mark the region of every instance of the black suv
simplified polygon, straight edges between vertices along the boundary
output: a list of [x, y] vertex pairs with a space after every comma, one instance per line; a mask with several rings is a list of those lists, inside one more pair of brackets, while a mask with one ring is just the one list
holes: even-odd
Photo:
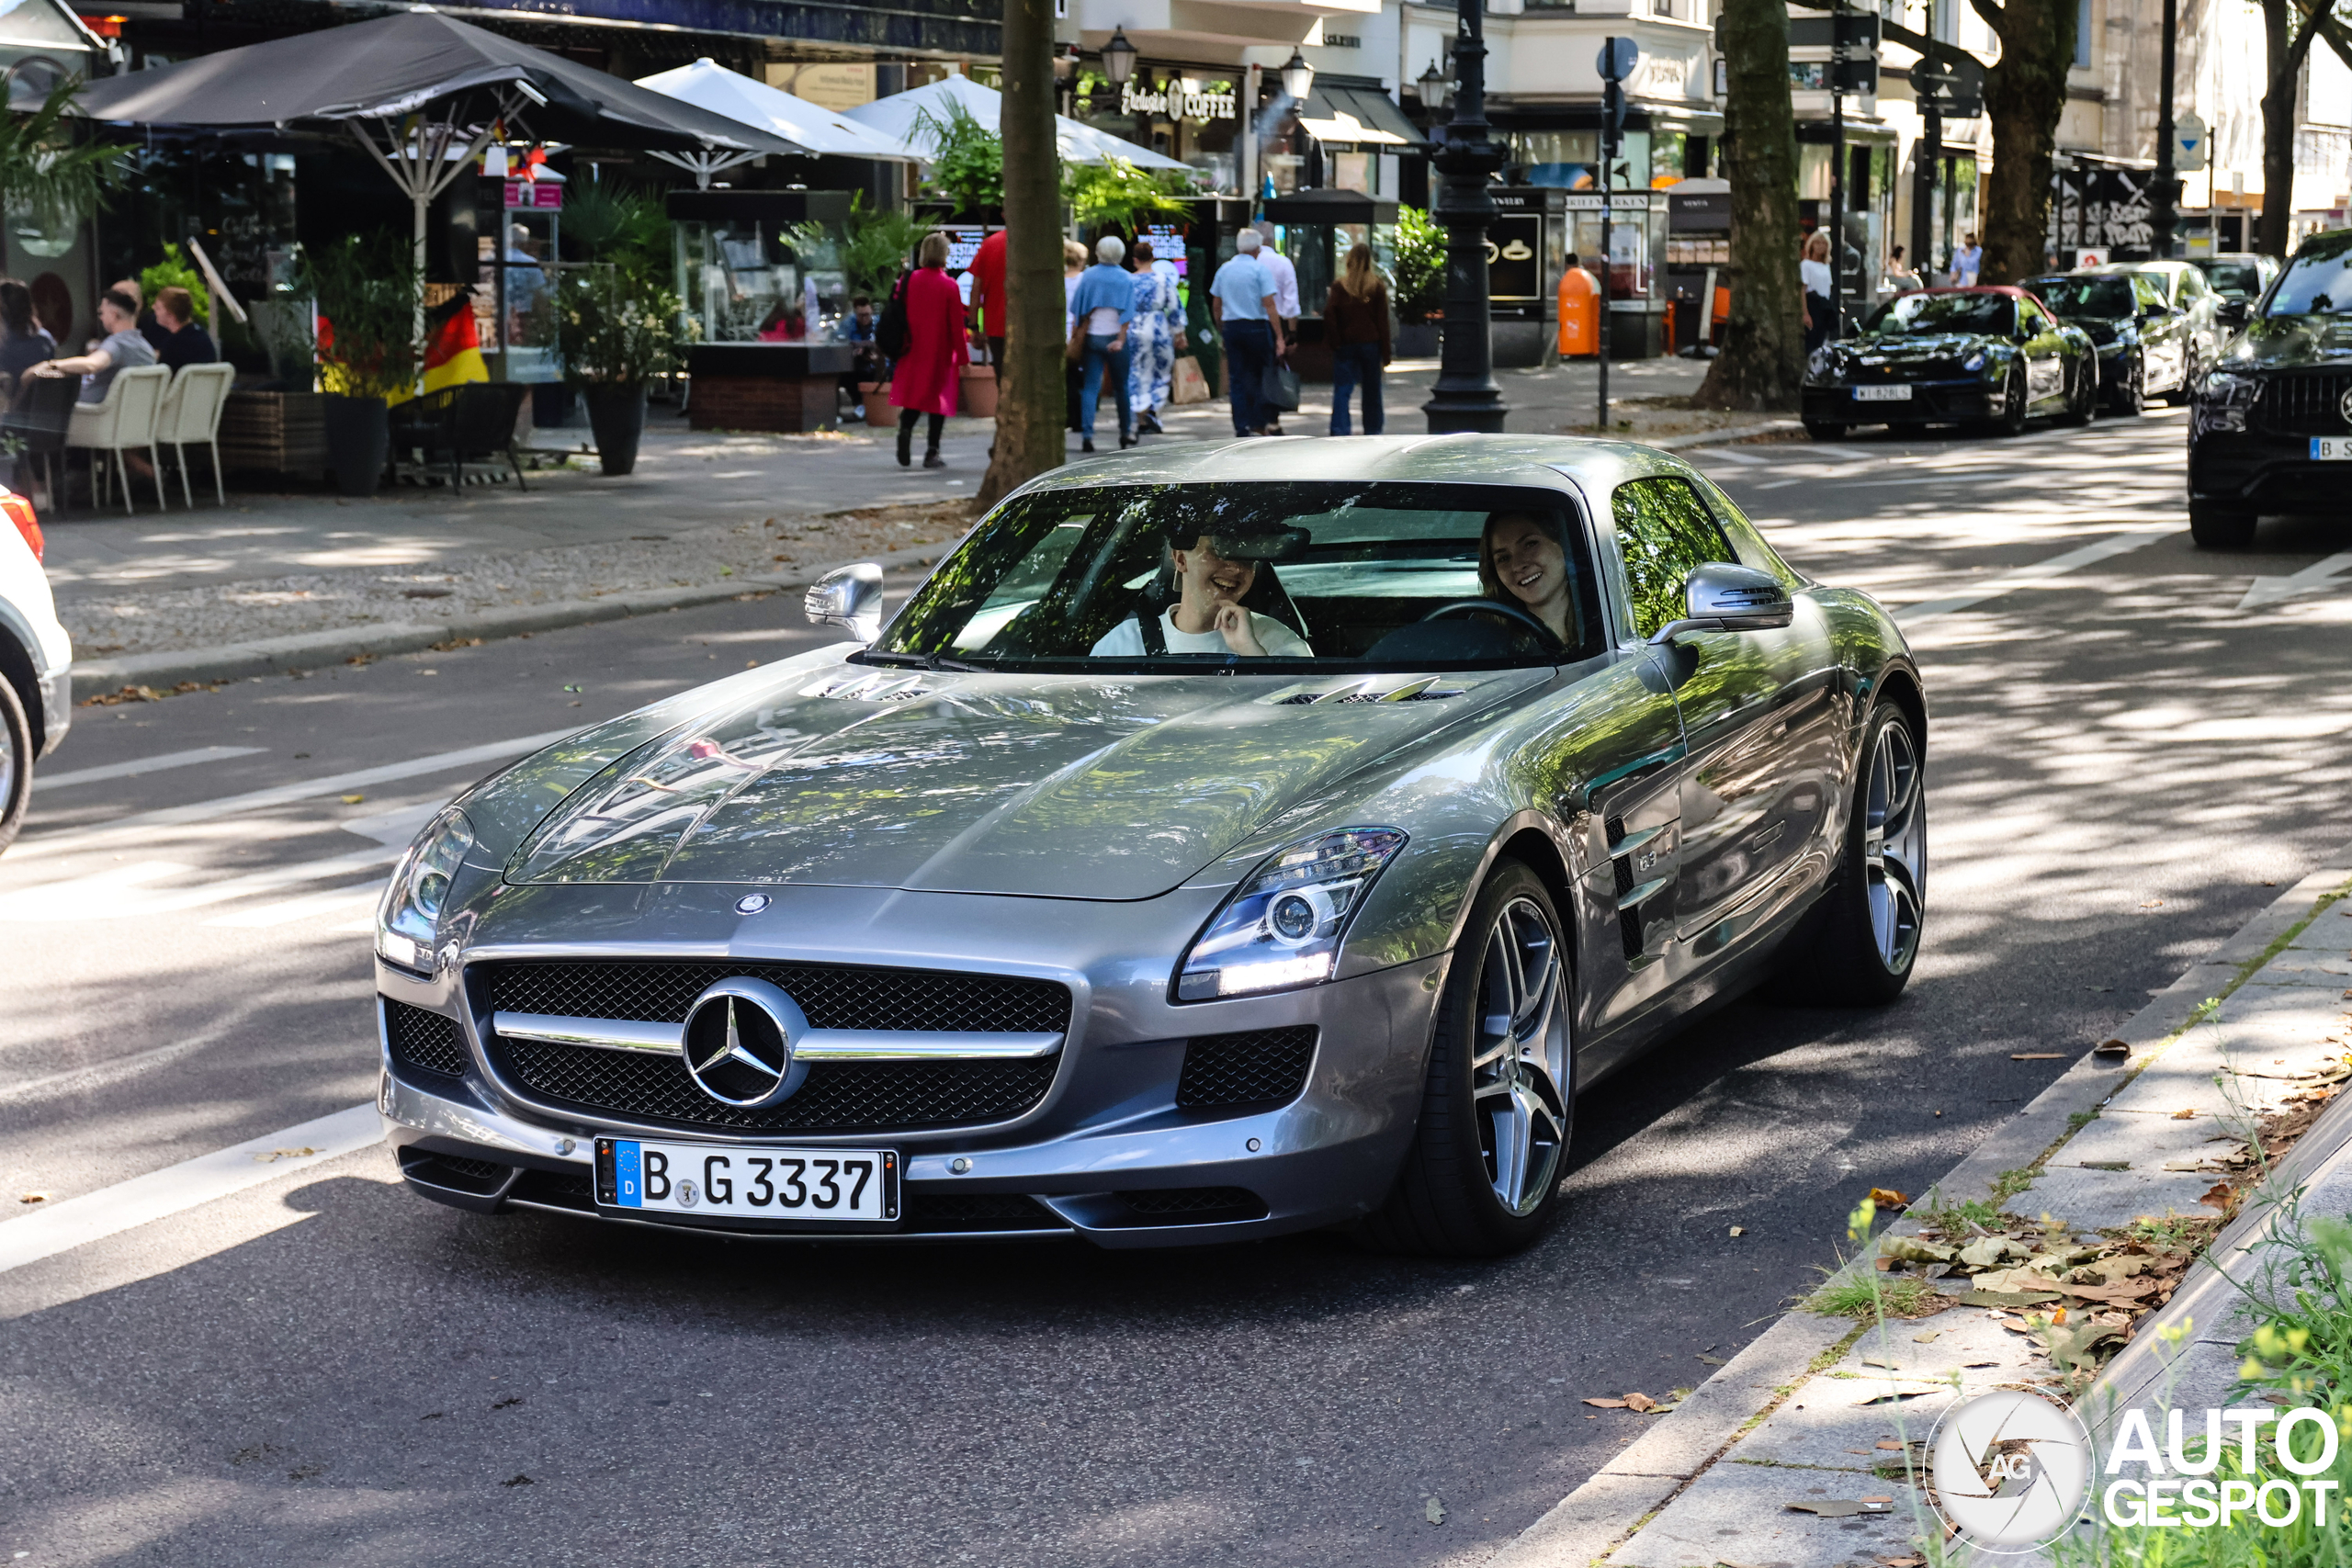
[[2224, 316], [2245, 326], [2196, 387], [2189, 438], [2188, 478], [2191, 533], [2199, 546], [2240, 548], [2251, 541], [2258, 513], [2301, 510], [2340, 512], [2352, 479], [2352, 229], [2316, 235], [2301, 245], [2256, 306], [2232, 300]]

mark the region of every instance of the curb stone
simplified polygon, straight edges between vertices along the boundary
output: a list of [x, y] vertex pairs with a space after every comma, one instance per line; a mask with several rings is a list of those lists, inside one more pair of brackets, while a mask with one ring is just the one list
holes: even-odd
[[[1856, 1325], [1793, 1309], [1628, 1448], [1489, 1560], [1487, 1568], [1587, 1568], [1609, 1556], [1690, 1487], [1751, 1427], [1762, 1422], [1805, 1375], [1815, 1356], [1858, 1335]], [[2250, 980], [2287, 935], [2310, 921], [2321, 902], [2352, 886], [2352, 845], [2346, 845], [2273, 901], [2115, 1032], [2132, 1050], [2119, 1059], [2086, 1054], [1929, 1190], [1984, 1191], [2002, 1172], [2036, 1165], [2080, 1130], [2075, 1116], [2095, 1111], [2205, 1014], [2209, 1003], [2228, 996]], [[2164, 1310], [2143, 1321], [2131, 1347], [2102, 1372], [2100, 1382], [2129, 1376], [2136, 1392], [2149, 1386], [2158, 1342], [2149, 1330], [2182, 1312], [2218, 1327], [2222, 1305], [2236, 1293], [2231, 1269], [2267, 1233], [2269, 1209], [2253, 1203], [2220, 1235], [2197, 1267]], [[2273, 1174], [2292, 1180], [2352, 1159], [2352, 1109], [2315, 1125]], [[1885, 1234], [1910, 1234], [1919, 1227], [1905, 1215]], [[1848, 1268], [1866, 1263], [1864, 1251]]]
[[[74, 701], [139, 683], [153, 686], [258, 677], [339, 663], [357, 655], [379, 657], [423, 650], [460, 638], [493, 639], [719, 603], [750, 595], [803, 589], [848, 560], [780, 575], [734, 577], [718, 583], [639, 591], [492, 610], [438, 621], [376, 623], [234, 644], [101, 660], [74, 664], [72, 677]], [[949, 543], [905, 547], [866, 557], [890, 570], [931, 562], [954, 547]]]

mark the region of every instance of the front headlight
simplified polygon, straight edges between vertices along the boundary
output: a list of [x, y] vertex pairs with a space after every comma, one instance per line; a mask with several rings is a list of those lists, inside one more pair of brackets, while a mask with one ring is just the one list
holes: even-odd
[[385, 960], [415, 970], [431, 970], [437, 926], [458, 869], [476, 840], [464, 813], [452, 807], [435, 818], [412, 843], [398, 863], [379, 909], [376, 951]]
[[2215, 369], [2205, 378], [2201, 391], [2204, 398], [2225, 406], [2243, 407], [2254, 401], [2259, 384], [2256, 378]]
[[1838, 364], [1836, 351], [1825, 344], [1812, 353], [1807, 361], [1807, 374], [1809, 378], [1816, 380], [1832, 379]]
[[1175, 999], [1184, 1002], [1300, 987], [1330, 978], [1344, 934], [1371, 884], [1408, 840], [1404, 831], [1382, 826], [1333, 830], [1289, 846], [1270, 857], [1240, 883], [1179, 964]]
[[1981, 349], [1973, 353], [1963, 361], [1963, 369], [1972, 373], [1982, 372], [1991, 359], [1986, 352]]

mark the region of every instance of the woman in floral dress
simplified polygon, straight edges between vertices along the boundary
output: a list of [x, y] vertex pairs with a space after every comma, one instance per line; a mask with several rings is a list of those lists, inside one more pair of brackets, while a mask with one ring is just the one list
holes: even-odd
[[1161, 434], [1158, 412], [1168, 405], [1171, 390], [1174, 357], [1186, 347], [1184, 310], [1172, 265], [1156, 261], [1149, 241], [1137, 240], [1134, 251], [1134, 319], [1130, 327], [1130, 400], [1136, 412], [1138, 433]]

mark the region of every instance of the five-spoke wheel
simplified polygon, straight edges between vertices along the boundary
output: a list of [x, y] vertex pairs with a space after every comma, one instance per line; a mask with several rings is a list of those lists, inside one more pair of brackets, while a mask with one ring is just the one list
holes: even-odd
[[1488, 937], [1483, 960], [1476, 1043], [1471, 1064], [1472, 1093], [1486, 1171], [1498, 1201], [1515, 1216], [1533, 1213], [1554, 1185], [1567, 1131], [1566, 1098], [1559, 1086], [1567, 1080], [1567, 1025], [1561, 945], [1550, 913], [1523, 896], [1505, 907]]
[[1860, 806], [1863, 814], [1862, 857], [1871, 929], [1880, 961], [1890, 973], [1906, 972], [1916, 953], [1920, 930], [1926, 869], [1924, 791], [1917, 756], [1907, 725], [1889, 723], [1877, 729]]
[[1913, 713], [1898, 702], [1883, 698], [1870, 716], [1856, 767], [1843, 854], [1813, 914], [1780, 957], [1781, 989], [1790, 999], [1849, 1006], [1883, 1006], [1898, 997], [1913, 971], [1924, 922], [1927, 872], [1927, 804], [1922, 735]]

